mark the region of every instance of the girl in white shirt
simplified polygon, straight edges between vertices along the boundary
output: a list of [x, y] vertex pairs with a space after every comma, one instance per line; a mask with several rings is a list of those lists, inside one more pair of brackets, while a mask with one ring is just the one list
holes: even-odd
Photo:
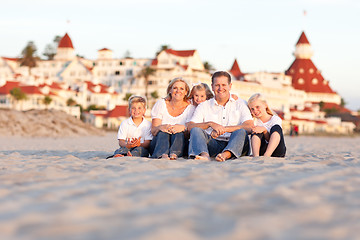
[[273, 114], [264, 98], [260, 93], [256, 93], [249, 98], [248, 102], [248, 106], [254, 119], [254, 125], [255, 125], [252, 129], [251, 144], [252, 148], [252, 152], [254, 157], [258, 156], [277, 157], [285, 157], [286, 149], [283, 133], [281, 125], [282, 121], [281, 118]]

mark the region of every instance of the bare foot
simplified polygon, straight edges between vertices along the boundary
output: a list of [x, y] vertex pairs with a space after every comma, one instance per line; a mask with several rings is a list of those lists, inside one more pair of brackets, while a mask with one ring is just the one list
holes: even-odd
[[165, 159], [170, 160], [169, 156], [166, 154], [161, 154], [163, 155], [159, 158], [161, 159]]
[[219, 153], [215, 158], [216, 161], [224, 161], [230, 158], [231, 157], [231, 153], [228, 151], [224, 151], [226, 152]]
[[209, 154], [205, 153], [201, 153], [200, 155], [196, 155], [195, 158], [197, 160], [201, 160], [210, 161], [211, 160]]
[[123, 157], [125, 156], [121, 154], [117, 154], [113, 156], [115, 157], [113, 158], [118, 157]]
[[177, 155], [173, 153], [171, 154], [170, 155], [170, 160], [176, 160], [177, 159]]
[[129, 150], [127, 153], [127, 156], [133, 156]]

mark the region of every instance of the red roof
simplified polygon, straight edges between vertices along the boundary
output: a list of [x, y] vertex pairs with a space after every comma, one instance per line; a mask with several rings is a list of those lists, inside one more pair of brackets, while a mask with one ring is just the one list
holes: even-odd
[[193, 56], [196, 50], [185, 50], [179, 51], [171, 49], [164, 50], [167, 52], [167, 53], [181, 57], [186, 57]]
[[38, 87], [34, 86], [28, 86], [20, 85], [20, 83], [18, 82], [14, 82], [8, 81], [4, 86], [0, 87], [0, 94], [10, 94], [10, 91], [14, 88], [19, 88], [26, 94], [38, 94], [43, 95], [39, 89]]
[[347, 109], [348, 108], [342, 107], [342, 106], [335, 103], [331, 103], [328, 102], [324, 103], [324, 104], [322, 108], [322, 110], [327, 109], [336, 109], [338, 112], [343, 113], [351, 113], [351, 110]]
[[24, 93], [29, 94], [38, 94], [43, 95], [43, 94], [39, 89], [38, 87], [34, 86], [20, 86], [21, 89]]
[[101, 49], [97, 51], [111, 51], [111, 50], [107, 48], [103, 48]]
[[17, 61], [21, 59], [19, 58], [12, 58], [6, 57], [2, 57], [3, 59], [11, 61]]
[[238, 64], [236, 58], [230, 70], [228, 71], [237, 79], [235, 80], [240, 80], [240, 78], [244, 75], [241, 71]]
[[[292, 76], [292, 84], [295, 89], [303, 90], [306, 92], [331, 93], [335, 93], [331, 88], [326, 80], [325, 80], [320, 72], [314, 64], [311, 59], [295, 59], [293, 63], [285, 73], [287, 75]], [[299, 79], [303, 79], [303, 83], [300, 82]], [[312, 81], [317, 78], [317, 82]]]
[[58, 45], [58, 48], [74, 48], [71, 40], [68, 34], [66, 33], [62, 39], [60, 41]]
[[296, 46], [298, 44], [310, 44], [304, 32], [302, 32], [300, 37], [297, 43], [296, 42]]
[[157, 59], [153, 59], [151, 63], [152, 67], [153, 66], [158, 64], [158, 60]]
[[127, 105], [117, 105], [113, 110], [109, 111], [108, 115], [106, 116], [110, 118], [110, 117], [114, 118], [123, 117], [127, 117], [129, 116], [128, 107]]
[[10, 90], [14, 88], [19, 87], [20, 83], [21, 82], [14, 82], [8, 81], [1, 87], [0, 88], [0, 94], [10, 94]]

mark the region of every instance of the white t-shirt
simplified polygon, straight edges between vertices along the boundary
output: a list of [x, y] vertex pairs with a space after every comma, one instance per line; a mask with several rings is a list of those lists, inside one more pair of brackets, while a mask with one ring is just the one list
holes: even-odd
[[133, 121], [131, 117], [122, 122], [120, 125], [118, 132], [118, 139], [122, 139], [125, 140], [129, 138], [136, 138], [141, 137], [140, 142], [142, 143], [146, 140], [152, 140], [151, 127], [151, 122], [143, 118], [143, 120], [138, 127]]
[[275, 115], [273, 115], [270, 120], [264, 123], [261, 120], [257, 118], [254, 119], [254, 125], [257, 126], [262, 126], [266, 128], [269, 133], [270, 133], [270, 129], [275, 125], [278, 124], [281, 128], [282, 120], [279, 116]]
[[196, 107], [194, 105], [190, 104], [189, 104], [183, 112], [183, 113], [178, 116], [174, 117], [169, 114], [166, 105], [165, 99], [159, 99], [155, 104], [152, 109], [151, 114], [152, 119], [156, 118], [162, 120], [162, 124], [173, 124], [171, 125], [178, 124], [185, 125], [185, 123], [189, 122], [192, 115]]
[[[190, 121], [196, 123], [208, 122], [211, 121], [219, 124], [223, 126], [233, 126], [240, 125], [244, 122], [252, 119], [251, 113], [245, 103], [242, 99], [234, 100], [231, 96], [229, 100], [225, 106], [219, 105], [215, 99], [215, 98], [210, 99], [198, 105]], [[230, 137], [231, 133], [227, 132], [217, 138], [219, 140], [228, 141]], [[206, 131], [210, 135], [213, 129], [209, 127]]]

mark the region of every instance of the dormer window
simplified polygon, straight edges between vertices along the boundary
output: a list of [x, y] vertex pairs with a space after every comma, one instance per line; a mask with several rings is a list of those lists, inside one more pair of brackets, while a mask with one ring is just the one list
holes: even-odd
[[309, 71], [310, 74], [314, 73], [314, 69], [312, 68], [310, 68]]
[[290, 69], [290, 73], [294, 73], [294, 70], [292, 69]]
[[304, 84], [304, 79], [303, 78], [299, 78], [298, 81], [299, 84]]
[[300, 73], [304, 73], [304, 69], [302, 68], [300, 68], [299, 71]]
[[312, 80], [312, 84], [316, 85], [317, 83], [318, 85], [318, 79], [314, 78]]

